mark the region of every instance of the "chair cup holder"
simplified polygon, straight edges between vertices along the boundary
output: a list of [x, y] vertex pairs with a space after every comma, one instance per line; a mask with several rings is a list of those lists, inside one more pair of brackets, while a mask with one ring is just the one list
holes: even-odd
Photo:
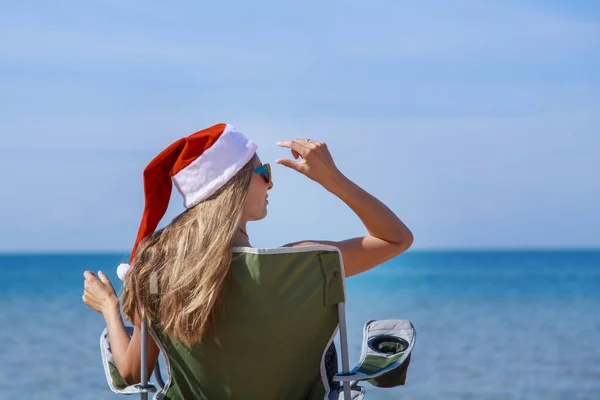
[[368, 344], [369, 348], [378, 353], [390, 355], [401, 353], [409, 347], [409, 343], [405, 340], [401, 338], [395, 336], [387, 335], [380, 335], [372, 338], [368, 340]]

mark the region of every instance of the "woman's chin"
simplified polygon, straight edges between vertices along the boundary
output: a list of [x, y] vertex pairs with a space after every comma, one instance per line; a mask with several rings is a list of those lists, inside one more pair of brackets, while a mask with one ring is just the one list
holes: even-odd
[[262, 213], [258, 213], [253, 216], [253, 217], [248, 219], [248, 221], [256, 221], [264, 219], [267, 215], [268, 212], [267, 211], [266, 206]]

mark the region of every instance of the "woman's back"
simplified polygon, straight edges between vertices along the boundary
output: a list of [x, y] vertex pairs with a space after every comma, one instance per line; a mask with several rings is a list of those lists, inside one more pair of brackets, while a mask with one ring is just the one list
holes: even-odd
[[205, 337], [202, 343], [187, 349], [178, 341], [160, 331], [160, 326], [154, 328], [168, 361], [171, 378], [165, 398], [174, 399], [323, 399], [328, 387], [323, 366], [323, 353], [333, 339], [337, 326], [337, 313], [336, 304], [345, 300], [338, 252], [321, 249], [308, 248], [301, 252], [296, 249], [278, 249], [268, 250], [244, 249], [244, 253], [235, 253], [224, 294], [221, 311], [217, 314], [214, 327]]

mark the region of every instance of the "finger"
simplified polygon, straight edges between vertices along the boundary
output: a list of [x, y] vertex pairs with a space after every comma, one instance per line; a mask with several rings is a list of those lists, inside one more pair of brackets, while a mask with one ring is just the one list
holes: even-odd
[[292, 141], [297, 143], [305, 149], [305, 151], [301, 153], [303, 159], [306, 159], [311, 156], [311, 153], [313, 153], [317, 151], [321, 148], [321, 144], [320, 142], [312, 141], [308, 141], [308, 139], [305, 139], [299, 138]]
[[287, 141], [283, 141], [277, 142], [277, 145], [281, 147], [286, 147], [291, 149], [296, 152], [303, 157], [309, 149], [309, 148], [305, 146], [298, 141], [294, 140], [290, 141], [291, 140], [285, 140]]
[[307, 152], [303, 155], [307, 155], [312, 151], [314, 151], [318, 149], [322, 146], [322, 143], [320, 142], [307, 139], [303, 139], [299, 138], [294, 140], [307, 149]]
[[101, 282], [110, 284], [110, 281], [106, 275], [101, 271], [99, 271], [98, 274], [99, 278]]
[[94, 277], [96, 277], [96, 275], [92, 272], [87, 270], [85, 271], [84, 272], [84, 276], [86, 279], [90, 279]]
[[304, 164], [300, 162], [295, 161], [288, 159], [278, 159], [275, 161], [277, 165], [278, 164], [283, 165], [287, 167], [295, 170], [299, 172], [303, 172], [304, 168]]
[[305, 139], [299, 138], [295, 140], [299, 142], [303, 145], [309, 148], [313, 149], [317, 147], [320, 143], [320, 142], [309, 139]]
[[292, 154], [296, 160], [297, 159], [300, 157], [300, 154], [294, 150], [291, 150]]

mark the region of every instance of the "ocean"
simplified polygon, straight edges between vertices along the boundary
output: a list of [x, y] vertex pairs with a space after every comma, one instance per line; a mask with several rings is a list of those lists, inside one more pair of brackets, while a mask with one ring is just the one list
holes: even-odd
[[[417, 330], [417, 339], [405, 386], [391, 389], [379, 389], [366, 384], [368, 400], [392, 399], [455, 400], [479, 399], [568, 400], [600, 400], [600, 251], [568, 251], [428, 252], [410, 251], [373, 270], [349, 279], [347, 307], [351, 363], [358, 361], [363, 323], [370, 319], [410, 319]], [[116, 265], [127, 259], [126, 254], [67, 254], [27, 255], [0, 255], [0, 399], [118, 399], [124, 397], [113, 394], [106, 384], [99, 351], [99, 336], [105, 325], [102, 316], [85, 306], [81, 300], [84, 270], [105, 271], [119, 292], [121, 283], [116, 276]]]

